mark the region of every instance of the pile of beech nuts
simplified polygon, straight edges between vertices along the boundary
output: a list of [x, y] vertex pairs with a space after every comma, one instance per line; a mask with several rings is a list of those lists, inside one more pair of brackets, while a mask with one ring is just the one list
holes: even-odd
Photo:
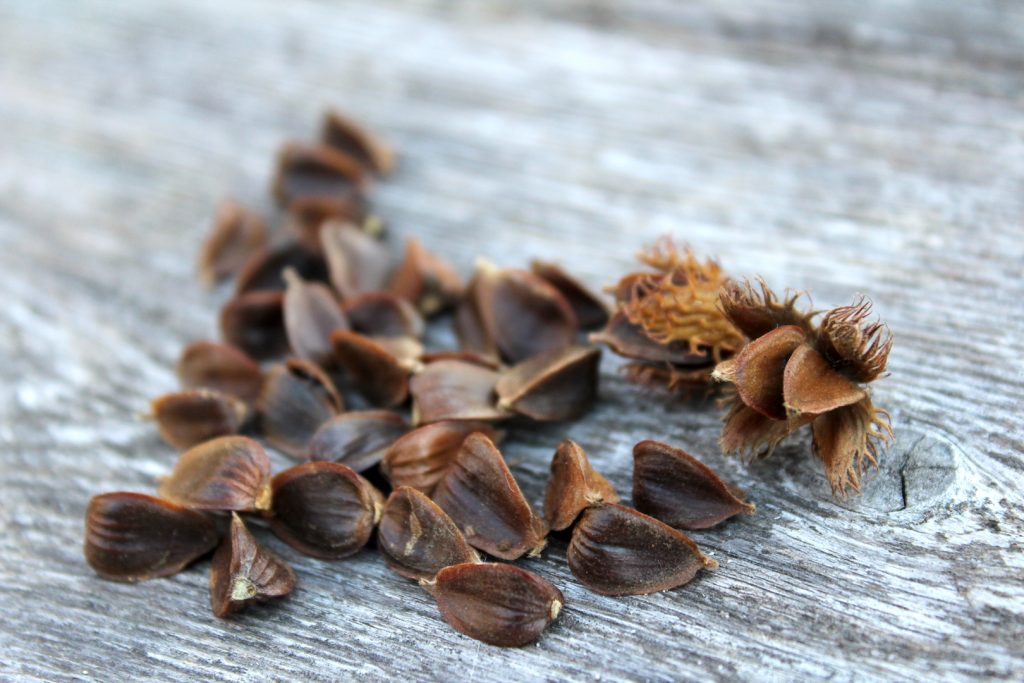
[[[702, 463], [678, 448], [647, 440], [634, 446], [633, 507], [626, 507], [610, 483], [592, 468], [583, 449], [569, 439], [556, 446], [541, 515], [528, 503], [500, 451], [503, 425], [513, 421], [565, 421], [585, 413], [596, 399], [601, 350], [582, 342], [582, 331], [606, 327], [614, 310], [556, 264], [534, 262], [528, 270], [479, 263], [469, 282], [415, 239], [409, 239], [400, 258], [393, 258], [382, 222], [369, 212], [369, 181], [387, 175], [395, 165], [393, 151], [373, 134], [337, 113], [328, 113], [319, 142], [287, 144], [279, 157], [272, 189], [282, 217], [272, 235], [262, 217], [231, 201], [221, 207], [199, 258], [199, 274], [208, 284], [234, 277], [234, 293], [219, 314], [223, 341], [199, 341], [186, 346], [176, 366], [182, 389], [154, 399], [150, 413], [163, 439], [182, 454], [154, 495], [118, 492], [94, 496], [86, 512], [85, 559], [102, 578], [133, 582], [172, 575], [212, 552], [210, 599], [213, 613], [222, 618], [255, 602], [287, 596], [296, 586], [296, 572], [255, 538], [249, 527], [266, 528], [301, 554], [332, 561], [354, 555], [372, 541], [394, 573], [419, 583], [436, 600], [441, 616], [457, 631], [495, 646], [520, 646], [536, 640], [564, 607], [564, 594], [547, 580], [510, 562], [542, 553], [550, 531], [571, 533], [566, 559], [573, 574], [586, 588], [604, 595], [644, 594], [684, 585], [701, 570], [716, 566], [682, 530], [707, 528], [755, 507]], [[454, 324], [460, 349], [426, 350], [422, 338], [430, 320]], [[301, 463], [273, 474], [268, 445]]]

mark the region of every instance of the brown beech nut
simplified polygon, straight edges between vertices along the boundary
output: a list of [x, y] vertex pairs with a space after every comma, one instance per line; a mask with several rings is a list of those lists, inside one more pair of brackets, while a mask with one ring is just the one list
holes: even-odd
[[432, 578], [444, 567], [465, 563], [480, 562], [479, 555], [466, 541], [460, 530], [444, 511], [424, 494], [410, 487], [399, 487], [393, 491], [385, 504], [378, 529], [377, 544], [387, 559], [390, 568], [401, 576], [415, 580]]
[[87, 507], [84, 552], [87, 562], [102, 578], [132, 582], [173, 575], [214, 548], [219, 540], [216, 526], [206, 515], [158, 498], [138, 493], [115, 492], [94, 496]]
[[362, 292], [377, 291], [383, 289], [390, 275], [392, 264], [390, 252], [387, 246], [356, 225], [337, 220], [328, 220], [320, 230], [321, 249], [328, 265], [330, 281], [335, 290], [344, 301]]
[[598, 372], [601, 355], [600, 348], [575, 345], [542, 353], [521, 362], [503, 373], [495, 385], [499, 409], [506, 409], [539, 421], [555, 421], [573, 419], [585, 413], [597, 398]]
[[295, 270], [288, 268], [283, 274], [286, 285], [283, 307], [284, 324], [292, 352], [299, 357], [322, 366], [332, 365], [335, 359], [330, 335], [336, 330], [349, 328], [349, 322], [330, 289], [323, 284], [305, 281]]
[[331, 462], [311, 462], [295, 466], [276, 475], [272, 481], [273, 513], [270, 519], [270, 527], [276, 535], [297, 550], [309, 556], [325, 559], [340, 559], [358, 552], [367, 543], [380, 516], [384, 501], [381, 493], [366, 480], [347, 466]]
[[410, 430], [402, 416], [389, 411], [375, 410], [371, 411], [354, 411], [343, 413], [325, 422], [312, 437], [309, 444], [310, 460], [332, 461], [347, 465], [357, 472], [362, 472], [378, 464], [396, 441]]
[[245, 402], [223, 393], [207, 389], [196, 389], [165, 394], [151, 401], [151, 415], [156, 423], [161, 436], [170, 445], [178, 449], [186, 449], [215, 437], [237, 433], [248, 418], [249, 410]]
[[500, 269], [489, 263], [481, 262], [455, 319], [456, 329], [464, 349], [486, 353], [498, 352], [506, 362], [515, 363], [542, 352], [570, 345], [574, 342], [577, 328], [577, 321], [571, 307], [559, 291], [537, 275], [520, 269]]
[[223, 338], [230, 344], [240, 349], [254, 359], [265, 360], [281, 356], [288, 352], [289, 344], [284, 326], [283, 309], [283, 292], [275, 291], [252, 291], [235, 297], [226, 303], [221, 311], [219, 322]]
[[571, 526], [581, 512], [586, 508], [603, 503], [615, 503], [619, 501], [619, 497], [613, 486], [602, 476], [594, 470], [583, 448], [573, 441], [566, 438], [557, 448], [551, 463], [550, 474], [546, 490], [544, 506], [546, 520], [552, 530], [562, 530]]
[[394, 169], [396, 159], [394, 149], [376, 134], [352, 119], [333, 109], [325, 114], [322, 130], [321, 139], [325, 144], [352, 156], [367, 168], [379, 176], [389, 175]]
[[292, 142], [284, 144], [279, 154], [276, 171], [271, 190], [281, 206], [288, 207], [296, 200], [311, 197], [343, 197], [354, 187], [364, 187], [364, 176], [362, 166], [358, 160], [349, 154], [324, 144], [311, 144]]
[[235, 288], [236, 294], [254, 291], [279, 291], [285, 289], [286, 283], [283, 275], [286, 270], [292, 269], [302, 278], [309, 281], [327, 282], [328, 276], [327, 264], [322, 254], [296, 242], [288, 242], [260, 251], [253, 255], [243, 268], [236, 279]]
[[407, 239], [403, 260], [395, 271], [388, 286], [388, 291], [410, 302], [426, 317], [432, 316], [452, 306], [459, 301], [463, 294], [464, 286], [461, 278], [449, 265], [425, 249], [418, 239], [411, 237]]
[[232, 200], [224, 200], [218, 208], [209, 235], [201, 247], [198, 259], [198, 271], [201, 282], [207, 286], [236, 274], [254, 253], [265, 247], [267, 234], [265, 222], [260, 216]]
[[471, 545], [501, 559], [513, 560], [527, 553], [531, 556], [538, 556], [546, 544], [547, 527], [543, 520], [535, 514], [507, 466], [501, 453], [489, 438], [481, 433], [473, 433], [466, 438], [455, 458], [435, 488], [432, 497], [460, 528]]
[[270, 509], [270, 480], [271, 464], [265, 449], [255, 440], [240, 436], [224, 436], [197, 445], [181, 454], [171, 475], [162, 481], [158, 491], [161, 497], [193, 509], [254, 512]]
[[175, 370], [184, 389], [206, 389], [220, 392], [248, 402], [255, 401], [263, 381], [262, 372], [258, 364], [240, 349], [226, 344], [210, 341], [198, 341], [190, 344], [183, 350]]
[[684, 340], [663, 344], [648, 337], [641, 326], [630, 322], [625, 313], [620, 310], [611, 317], [603, 330], [589, 334], [589, 342], [605, 344], [617, 354], [629, 358], [655, 363], [665, 363], [686, 368], [707, 367], [715, 364], [711, 353], [702, 352], [694, 353], [691, 349], [688, 341]]
[[463, 420], [492, 421], [505, 419], [511, 416], [511, 412], [499, 406], [495, 387], [500, 376], [497, 372], [481, 365], [454, 360], [440, 360], [427, 365], [409, 379], [409, 391], [413, 399], [412, 420], [415, 425], [447, 420]]
[[339, 330], [332, 334], [331, 339], [337, 361], [350, 377], [357, 390], [375, 406], [392, 407], [405, 402], [409, 395], [409, 376], [421, 364], [415, 356], [423, 348], [414, 340], [389, 342], [381, 339], [373, 339], [351, 331]]
[[556, 263], [534, 260], [531, 264], [531, 271], [542, 278], [558, 290], [565, 298], [573, 310], [581, 329], [592, 329], [599, 328], [606, 324], [610, 315], [609, 308], [602, 297], [592, 291]]
[[492, 439], [497, 439], [497, 433], [492, 426], [484, 422], [466, 421], [443, 421], [422, 426], [412, 430], [395, 442], [385, 455], [381, 463], [381, 470], [393, 487], [409, 486], [429, 495], [455, 458], [467, 436], [475, 432], [483, 433]]
[[289, 204], [286, 222], [289, 230], [301, 244], [314, 251], [322, 252], [321, 231], [325, 223], [331, 220], [341, 221], [347, 223], [361, 224], [368, 218], [369, 203], [361, 189], [354, 185], [342, 194], [328, 197], [320, 196], [298, 197]]
[[753, 513], [756, 509], [754, 505], [747, 502], [742, 492], [724, 482], [708, 467], [684, 451], [656, 441], [644, 440], [634, 446], [633, 500], [637, 509], [678, 529], [702, 529], [711, 527], [739, 513]]
[[683, 533], [660, 521], [630, 508], [615, 504], [603, 504], [586, 510], [575, 526], [567, 552], [567, 561], [572, 572], [583, 585], [597, 593], [614, 596], [646, 594], [670, 589], [688, 583], [701, 569], [717, 567], [716, 561], [703, 555], [693, 541]]
[[286, 362], [272, 366], [268, 372], [257, 403], [261, 431], [268, 441], [281, 450], [297, 458], [305, 458], [309, 441], [321, 425], [344, 410], [343, 402], [329, 377], [313, 363], [296, 358], [290, 358]]
[[425, 329], [425, 324], [421, 315], [407, 300], [386, 292], [364, 292], [346, 300], [344, 309], [353, 329], [365, 335], [373, 337], [406, 337], [419, 338], [423, 336]]
[[229, 532], [213, 556], [209, 582], [211, 607], [214, 614], [223, 618], [251, 604], [285, 596], [292, 592], [296, 584], [296, 576], [293, 570], [280, 558], [257, 542], [237, 513], [233, 513]]
[[491, 645], [506, 647], [519, 647], [534, 641], [558, 616], [565, 602], [563, 593], [551, 583], [533, 573], [508, 564], [486, 563], [472, 563], [452, 566], [441, 570], [433, 581], [425, 580], [420, 583], [432, 594], [445, 621], [460, 633]]
[[449, 350], [447, 351], [439, 351], [425, 352], [420, 355], [420, 360], [424, 366], [435, 362], [448, 360], [459, 361], [476, 365], [493, 370], [499, 370], [502, 366], [495, 358], [471, 351], [464, 351], [460, 350], [454, 351]]
[[714, 377], [734, 383], [737, 391], [745, 404], [767, 417], [777, 420], [784, 420], [787, 415], [784, 399], [784, 386], [785, 368], [790, 358], [806, 339], [803, 329], [794, 324], [777, 328], [746, 345], [738, 355], [716, 367]]

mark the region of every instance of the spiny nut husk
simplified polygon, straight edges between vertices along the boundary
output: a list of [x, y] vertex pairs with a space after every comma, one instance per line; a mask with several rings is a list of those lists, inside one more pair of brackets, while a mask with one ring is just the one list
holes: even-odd
[[176, 449], [186, 449], [213, 438], [237, 433], [248, 419], [249, 409], [246, 403], [232, 396], [208, 389], [196, 389], [165, 394], [151, 401], [151, 414], [163, 439]]
[[567, 552], [569, 568], [581, 583], [594, 592], [612, 596], [645, 594], [667, 590], [688, 583], [701, 569], [717, 567], [717, 562], [703, 555], [693, 541], [683, 533], [664, 523], [630, 508], [615, 504], [603, 504], [586, 510], [575, 526]]
[[384, 501], [382, 495], [370, 483], [347, 466], [331, 462], [312, 462], [295, 466], [278, 474], [272, 479], [273, 513], [270, 519], [271, 529], [277, 536], [302, 553], [322, 559], [340, 559], [358, 552], [369, 540], [375, 525], [379, 520]]
[[753, 339], [735, 357], [722, 362], [715, 368], [715, 378], [733, 383], [736, 391], [719, 443], [724, 452], [758, 453], [771, 451], [779, 442], [802, 425], [811, 424], [815, 452], [825, 465], [826, 475], [835, 494], [842, 495], [849, 489], [859, 490], [861, 474], [870, 466], [876, 466], [879, 446], [894, 438], [888, 413], [874, 406], [865, 385], [883, 374], [893, 339], [882, 323], [868, 320], [872, 306], [866, 299], [826, 312], [818, 327], [811, 322], [813, 314], [797, 308], [798, 295], [789, 295], [781, 302], [762, 281], [759, 292], [749, 283], [725, 289], [721, 295], [724, 314]]
[[466, 437], [473, 433], [480, 432], [492, 439], [498, 438], [494, 428], [486, 423], [473, 421], [441, 421], [418, 427], [397, 440], [385, 455], [381, 463], [381, 471], [388, 479], [392, 487], [410, 486], [430, 496], [435, 487], [456, 457]]
[[479, 562], [480, 558], [448, 515], [424, 494], [410, 487], [400, 487], [392, 491], [385, 505], [378, 529], [377, 543], [392, 569], [401, 576], [415, 580], [432, 578], [445, 567], [457, 564]]
[[544, 520], [535, 514], [507, 466], [499, 450], [488, 437], [480, 433], [474, 433], [467, 437], [454, 460], [434, 490], [433, 499], [457, 524], [471, 545], [501, 559], [514, 560], [529, 552], [530, 556], [538, 556], [546, 543], [547, 528]]
[[271, 463], [265, 449], [255, 440], [240, 436], [225, 436], [196, 445], [181, 455], [171, 475], [161, 482], [158, 495], [166, 499], [194, 509], [249, 512], [269, 510], [271, 497], [270, 482]]
[[752, 514], [757, 508], [746, 501], [742, 492], [722, 481], [714, 471], [684, 451], [656, 441], [646, 440], [636, 444], [634, 448], [633, 500], [637, 509], [678, 529], [702, 529], [711, 527], [741, 512]]
[[545, 517], [550, 528], [557, 531], [569, 528], [584, 509], [606, 502], [615, 503], [619, 501], [619, 497], [613, 486], [601, 475], [594, 470], [583, 448], [573, 441], [566, 439], [558, 446], [552, 460], [544, 503]]
[[535, 574], [509, 564], [474, 563], [451, 566], [441, 570], [433, 581], [426, 581], [421, 584], [432, 594], [445, 621], [459, 632], [488, 644], [505, 647], [519, 647], [534, 641], [558, 616], [565, 602], [564, 596], [555, 586]]
[[236, 513], [232, 513], [232, 519], [229, 532], [215, 553], [212, 561], [209, 582], [211, 607], [214, 614], [219, 617], [225, 617], [251, 604], [285, 596], [291, 593], [296, 584], [296, 576], [293, 570], [280, 558], [257, 542]]
[[158, 498], [138, 493], [115, 492], [94, 496], [87, 507], [84, 552], [87, 562], [102, 578], [133, 582], [173, 575], [217, 546], [218, 536], [215, 524], [204, 514]]

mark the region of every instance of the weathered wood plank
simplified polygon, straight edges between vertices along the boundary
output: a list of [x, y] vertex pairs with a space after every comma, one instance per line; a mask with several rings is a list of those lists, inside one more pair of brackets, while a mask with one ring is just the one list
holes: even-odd
[[[787, 2], [780, 0], [518, 3], [141, 2], [41, 1], [0, 4], [0, 295], [0, 463], [0, 673], [11, 678], [192, 680], [385, 678], [550, 679], [1018, 679], [1024, 676], [1024, 569], [1021, 479], [1024, 325], [1021, 321], [1024, 195], [1024, 12], [1004, 2]], [[559, 584], [569, 601], [564, 616], [536, 646], [501, 652], [450, 632], [420, 589], [391, 575], [371, 550], [338, 564], [304, 559], [270, 540], [299, 570], [300, 592], [284, 604], [222, 622], [208, 614], [205, 565], [171, 579], [129, 587], [98, 580], [80, 558], [81, 516], [90, 494], [113, 489], [149, 490], [175, 456], [136, 415], [150, 397], [173, 387], [172, 364], [184, 342], [211, 335], [222, 292], [204, 293], [193, 282], [193, 256], [216, 201], [227, 193], [264, 209], [270, 159], [283, 138], [310, 135], [322, 107], [338, 104], [384, 131], [403, 152], [401, 171], [378, 191], [378, 206], [397, 236], [415, 233], [466, 271], [478, 253], [509, 266], [552, 252], [596, 286], [616, 279], [639, 246], [669, 232], [720, 258], [732, 273], [762, 273], [771, 283], [812, 289], [819, 306], [846, 304], [857, 291], [869, 294], [897, 336], [888, 378], [877, 385], [876, 401], [892, 410], [899, 438], [861, 498], [836, 503], [802, 439], [763, 462], [746, 465], [717, 455], [718, 412], [627, 384], [606, 356], [601, 405], [579, 423], [515, 431], [506, 452], [529, 497], [540, 501], [551, 451], [564, 435], [577, 439], [621, 491], [630, 490], [630, 447], [652, 436], [685, 445], [749, 491], [760, 512], [694, 536], [722, 566], [684, 589], [642, 598], [606, 599], [582, 590], [565, 567], [563, 540], [527, 565]]]

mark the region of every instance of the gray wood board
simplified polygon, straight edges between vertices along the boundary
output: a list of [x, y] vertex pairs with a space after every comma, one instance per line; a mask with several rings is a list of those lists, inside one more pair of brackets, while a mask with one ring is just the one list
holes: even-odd
[[[5, 0], [0, 5], [0, 444], [0, 674], [8, 678], [133, 680], [538, 679], [976, 680], [1024, 678], [1024, 601], [1021, 504], [1024, 205], [1024, 17], [1020, 3], [947, 0], [604, 2], [397, 3]], [[555, 540], [542, 558], [521, 563], [558, 584], [568, 597], [564, 615], [536, 645], [516, 650], [493, 649], [452, 632], [420, 588], [389, 573], [373, 550], [338, 563], [310, 560], [268, 540], [297, 566], [301, 587], [291, 600], [220, 622], [207, 609], [206, 563], [173, 578], [133, 586], [101, 581], [85, 565], [80, 550], [83, 509], [90, 495], [109, 490], [150, 490], [176, 456], [137, 418], [151, 397], [175, 387], [172, 366], [183, 343], [215, 334], [215, 313], [226, 292], [204, 292], [193, 281], [194, 255], [218, 200], [227, 194], [264, 209], [271, 158], [283, 139], [311, 136], [326, 105], [338, 105], [384, 132], [401, 150], [401, 169], [376, 195], [396, 238], [415, 233], [467, 273], [478, 254], [507, 266], [554, 255], [596, 287], [618, 279], [640, 246], [668, 233], [720, 258], [729, 271], [812, 291], [819, 307], [844, 304], [865, 292], [897, 335], [888, 378], [877, 384], [875, 400], [892, 411], [898, 438], [859, 499], [833, 501], [805, 436], [753, 465], [717, 453], [718, 411], [624, 382], [619, 360], [605, 354], [600, 405], [580, 422], [514, 431], [505, 451], [529, 498], [539, 503], [553, 446], [566, 435], [578, 440], [621, 492], [630, 491], [632, 443], [651, 436], [685, 446], [749, 492], [759, 511], [694, 537], [722, 565], [686, 587], [653, 596], [615, 599], [587, 593], [566, 569], [564, 541]]]

